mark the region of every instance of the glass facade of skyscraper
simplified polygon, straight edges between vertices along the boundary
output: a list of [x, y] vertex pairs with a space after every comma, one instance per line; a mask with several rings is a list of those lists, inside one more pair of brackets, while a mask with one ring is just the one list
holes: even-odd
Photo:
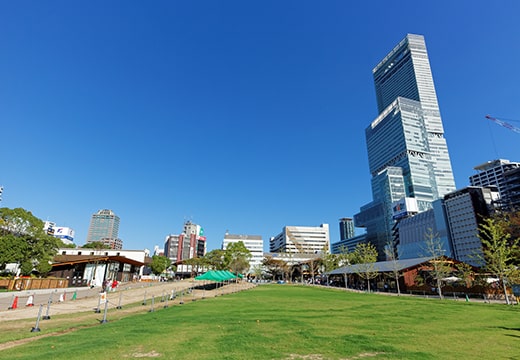
[[[415, 198], [420, 212], [429, 209], [432, 202], [455, 190], [455, 184], [450, 161], [427, 52], [423, 36], [408, 34], [373, 70], [377, 102], [380, 114], [366, 130], [366, 138], [370, 171], [372, 176], [373, 203], [362, 208], [360, 213], [355, 215], [356, 226], [365, 226], [367, 230], [367, 240], [375, 244], [381, 256], [385, 245], [392, 240], [391, 231], [394, 221], [392, 217], [392, 202], [405, 197]], [[374, 218], [376, 208], [379, 215]]]
[[87, 243], [94, 242], [104, 242], [103, 238], [104, 239], [117, 239], [118, 235], [120, 219], [112, 210], [105, 209], [99, 211], [95, 214], [92, 215], [87, 237]]

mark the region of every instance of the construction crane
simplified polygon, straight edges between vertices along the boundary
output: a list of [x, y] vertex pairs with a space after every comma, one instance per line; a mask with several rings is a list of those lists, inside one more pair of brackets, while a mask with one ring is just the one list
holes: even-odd
[[509, 123], [506, 122], [498, 119], [489, 115], [484, 116], [489, 120], [490, 120], [506, 128], [515, 132], [520, 133], [520, 128], [514, 126]]

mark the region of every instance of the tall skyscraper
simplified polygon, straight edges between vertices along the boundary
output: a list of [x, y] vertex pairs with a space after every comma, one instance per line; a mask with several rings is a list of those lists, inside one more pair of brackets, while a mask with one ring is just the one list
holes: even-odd
[[122, 241], [118, 237], [120, 219], [112, 210], [104, 209], [92, 215], [87, 236], [87, 243], [96, 242], [101, 242], [105, 243], [113, 248], [122, 248]]
[[384, 248], [392, 239], [394, 202], [406, 197], [415, 199], [419, 212], [431, 208], [432, 202], [455, 190], [454, 180], [427, 52], [423, 36], [408, 34], [373, 70], [373, 74], [379, 115], [365, 130], [370, 171], [372, 176], [372, 202], [362, 207], [360, 212], [354, 216], [356, 226], [367, 227], [367, 241], [373, 243], [378, 250], [380, 259], [384, 259]]

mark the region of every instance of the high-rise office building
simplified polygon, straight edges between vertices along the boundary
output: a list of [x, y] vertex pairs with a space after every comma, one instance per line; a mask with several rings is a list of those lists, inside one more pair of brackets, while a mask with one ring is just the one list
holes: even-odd
[[104, 209], [92, 215], [87, 236], [87, 243], [96, 242], [102, 242], [111, 247], [112, 248], [122, 248], [122, 241], [118, 237], [120, 219], [112, 210]]
[[244, 235], [230, 234], [226, 231], [222, 244], [222, 250], [226, 250], [229, 244], [234, 243], [241, 242], [244, 244], [245, 248], [249, 250], [251, 254], [251, 257], [249, 261], [249, 266], [248, 273], [253, 273], [257, 267], [261, 267], [264, 258], [263, 247], [263, 238], [259, 235]]
[[188, 259], [202, 257], [206, 254], [206, 239], [203, 228], [199, 225], [195, 224], [190, 221], [186, 221], [184, 224], [182, 233], [178, 235], [168, 235], [165, 240], [164, 250], [165, 256], [169, 258], [176, 264]]
[[355, 236], [355, 232], [354, 223], [352, 218], [341, 218], [340, 220], [339, 218], [340, 237], [340, 241], [345, 240], [346, 240]]
[[309, 255], [313, 255], [321, 253], [330, 253], [330, 249], [329, 224], [322, 224], [316, 227], [298, 226], [285, 226], [282, 232], [276, 236], [271, 238], [269, 244], [271, 253], [282, 252], [290, 254]]
[[488, 188], [470, 186], [446, 195], [444, 199], [444, 207], [449, 230], [449, 235], [453, 251], [452, 257], [460, 261], [476, 266], [481, 266], [485, 265], [483, 261], [482, 243], [479, 237], [479, 229], [482, 223], [494, 213], [495, 209], [494, 205], [495, 201], [498, 197], [498, 193], [496, 187]]
[[493, 161], [489, 161], [474, 168], [478, 172], [469, 178], [471, 186], [479, 186], [483, 187], [496, 186], [500, 197], [497, 201], [497, 207], [504, 209], [514, 209], [520, 207], [519, 199], [520, 187], [520, 179], [518, 173], [520, 166], [520, 162], [511, 162], [508, 160], [498, 159]]
[[356, 226], [367, 227], [367, 241], [373, 243], [378, 250], [380, 259], [384, 259], [384, 248], [392, 239], [392, 229], [394, 225], [393, 203], [407, 197], [415, 199], [419, 211], [430, 209], [432, 202], [455, 190], [455, 185], [441, 118], [424, 38], [420, 35], [408, 34], [373, 70], [373, 74], [379, 115], [367, 128], [365, 133], [368, 153], [369, 166], [372, 177], [372, 191], [373, 201], [361, 208], [361, 212], [354, 216]]

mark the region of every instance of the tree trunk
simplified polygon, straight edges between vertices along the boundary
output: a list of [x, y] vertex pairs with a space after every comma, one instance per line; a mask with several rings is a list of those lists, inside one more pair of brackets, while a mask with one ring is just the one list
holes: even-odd
[[504, 294], [505, 296], [507, 306], [508, 305], [510, 305], [509, 297], [508, 297], [506, 284], [505, 283], [505, 279], [501, 277], [500, 278], [501, 282], [502, 282]]
[[439, 296], [441, 300], [443, 299], [442, 288], [442, 283], [440, 278], [437, 278], [437, 287]]
[[397, 289], [398, 296], [400, 296], [400, 289], [399, 280], [399, 276], [400, 275], [396, 274], [396, 277], [395, 277]]
[[344, 275], [345, 288], [348, 288], [348, 276], [345, 272], [343, 275]]

